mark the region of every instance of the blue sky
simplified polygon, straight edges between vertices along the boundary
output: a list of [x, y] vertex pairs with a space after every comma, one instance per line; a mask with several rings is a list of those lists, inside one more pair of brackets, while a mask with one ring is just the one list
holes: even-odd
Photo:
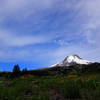
[[100, 38], [100, 0], [8, 0], [1, 0], [0, 3], [0, 70], [3, 71], [8, 71], [12, 70], [14, 64], [19, 64], [21, 67], [21, 69], [26, 67], [29, 69], [47, 67], [60, 61], [65, 57], [72, 54], [77, 54], [86, 59], [93, 61], [100, 61], [100, 46], [99, 42]]

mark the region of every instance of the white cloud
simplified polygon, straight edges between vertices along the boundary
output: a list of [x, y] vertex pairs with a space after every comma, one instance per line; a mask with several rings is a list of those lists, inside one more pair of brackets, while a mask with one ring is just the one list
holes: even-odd
[[48, 37], [44, 35], [40, 36], [42, 35], [18, 35], [20, 34], [17, 35], [15, 31], [15, 33], [11, 31], [7, 30], [0, 30], [0, 45], [3, 46], [10, 46], [14, 47], [12, 46], [19, 47], [25, 46], [29, 45], [40, 44], [48, 42], [53, 39], [53, 37], [49, 35], [49, 37]]
[[[0, 28], [0, 45], [8, 48], [9, 47], [13, 48], [14, 47], [24, 47], [29, 45], [45, 43], [51, 41], [57, 37], [56, 33], [60, 33], [60, 35], [62, 38], [57, 41], [56, 42], [56, 43], [61, 45], [61, 48], [57, 48], [53, 50], [51, 49], [47, 51], [43, 49], [37, 52], [32, 52], [32, 50], [27, 50], [26, 47], [24, 51], [23, 49], [17, 51], [5, 49], [6, 50], [2, 49], [0, 51], [0, 58], [6, 57], [9, 61], [10, 57], [13, 61], [14, 58], [15, 60], [22, 59], [27, 59], [31, 60], [36, 53], [38, 55], [37, 59], [41, 59], [45, 57], [48, 58], [52, 58], [51, 62], [57, 61], [62, 59], [65, 56], [70, 54], [77, 53], [83, 56], [93, 56], [97, 57], [93, 54], [99, 55], [99, 51], [100, 45], [99, 46], [100, 31], [99, 26], [100, 28], [100, 20], [99, 22], [100, 14], [100, 0], [8, 0], [2, 0], [4, 1], [0, 1], [0, 27], [4, 25], [4, 29]], [[31, 20], [38, 28], [40, 28], [44, 25], [45, 26], [43, 29], [44, 31], [47, 24], [43, 25], [47, 22], [48, 18], [46, 20], [44, 16], [46, 10], [49, 14], [49, 11], [55, 11], [56, 13], [56, 10], [60, 12], [66, 13], [70, 14], [68, 20], [67, 18], [67, 14], [61, 16], [65, 16], [65, 20], [63, 22], [63, 17], [59, 18], [60, 19], [56, 21], [54, 25], [59, 25], [61, 29], [57, 29], [56, 31], [51, 28], [50, 32], [46, 33], [47, 32], [40, 32], [40, 35], [33, 35], [27, 32], [26, 34], [22, 33], [18, 30], [17, 32], [13, 31], [15, 29], [9, 29], [8, 31], [7, 25], [5, 28], [6, 20], [9, 20], [9, 18], [24, 25], [23, 21], [28, 21], [25, 25]], [[83, 36], [84, 38], [88, 43], [88, 44], [82, 44], [82, 46], [85, 45], [84, 49], [78, 44], [68, 45], [68, 44], [65, 40], [72, 38], [78, 40], [75, 38], [79, 36]], [[97, 46], [94, 48], [88, 48], [89, 45], [92, 45], [90, 44]], [[50, 21], [51, 25], [52, 23], [57, 19], [54, 19], [54, 21]], [[65, 24], [64, 28], [61, 27]], [[51, 14], [49, 17], [53, 17]], [[47, 27], [50, 27], [49, 23]], [[32, 24], [32, 27], [34, 30], [35, 26], [34, 28]], [[43, 16], [44, 18], [41, 17]], [[28, 25], [29, 26], [30, 22]], [[52, 26], [55, 27], [57, 26]], [[36, 34], [38, 33], [33, 33]], [[64, 41], [63, 38], [65, 39]]]
[[98, 43], [98, 41], [100, 37], [100, 27], [99, 29], [100, 25], [100, 20], [99, 22], [100, 14], [100, 0], [82, 0], [84, 1], [83, 4], [81, 12], [78, 13], [82, 14], [83, 12], [84, 16], [82, 17], [85, 17], [85, 23], [83, 29], [82, 27], [83, 33], [86, 37], [87, 41], [91, 44], [96, 45], [100, 47]]
[[[4, 1], [0, 1], [0, 18], [4, 19], [5, 20], [8, 16], [9, 18], [9, 16], [15, 20], [20, 21], [28, 19], [29, 17], [33, 15], [36, 16], [40, 15], [43, 11], [56, 8], [56, 6], [58, 10], [58, 8], [60, 9], [58, 5], [59, 5], [64, 1], [58, 0], [41, 0], [43, 1], [39, 0], [13, 0], [7, 1], [9, 0], [2, 0]], [[34, 20], [35, 22], [35, 19]]]

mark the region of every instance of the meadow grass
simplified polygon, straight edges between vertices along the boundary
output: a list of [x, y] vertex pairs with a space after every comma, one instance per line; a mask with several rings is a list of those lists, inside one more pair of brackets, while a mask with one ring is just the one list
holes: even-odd
[[78, 75], [75, 73], [70, 73], [67, 75], [62, 75], [50, 76], [46, 76], [38, 77], [30, 75], [25, 75], [18, 78], [10, 79], [6, 79], [2, 77], [0, 79], [0, 100], [100, 100], [100, 74], [92, 74]]

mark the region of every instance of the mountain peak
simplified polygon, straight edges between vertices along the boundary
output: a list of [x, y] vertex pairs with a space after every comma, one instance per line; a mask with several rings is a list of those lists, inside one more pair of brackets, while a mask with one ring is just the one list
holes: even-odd
[[67, 56], [64, 60], [57, 64], [55, 65], [58, 66], [69, 66], [77, 64], [83, 64], [87, 65], [93, 63], [90, 61], [82, 59], [79, 55], [75, 54], [73, 55]]
[[79, 55], [75, 54], [73, 55], [69, 55], [75, 57], [76, 57], [80, 59], [82, 59]]
[[75, 54], [73, 55], [67, 56], [66, 59], [77, 59], [75, 58], [79, 59], [82, 59], [79, 55]]

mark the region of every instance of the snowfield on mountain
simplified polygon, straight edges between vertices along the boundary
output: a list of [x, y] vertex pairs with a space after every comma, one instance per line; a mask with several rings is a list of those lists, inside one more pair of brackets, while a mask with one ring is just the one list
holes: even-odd
[[86, 65], [94, 63], [94, 62], [89, 61], [81, 58], [81, 57], [75, 54], [76, 55], [73, 55], [67, 56], [64, 60], [57, 64], [52, 65], [51, 67], [58, 66], [69, 66], [77, 64], [82, 64]]

